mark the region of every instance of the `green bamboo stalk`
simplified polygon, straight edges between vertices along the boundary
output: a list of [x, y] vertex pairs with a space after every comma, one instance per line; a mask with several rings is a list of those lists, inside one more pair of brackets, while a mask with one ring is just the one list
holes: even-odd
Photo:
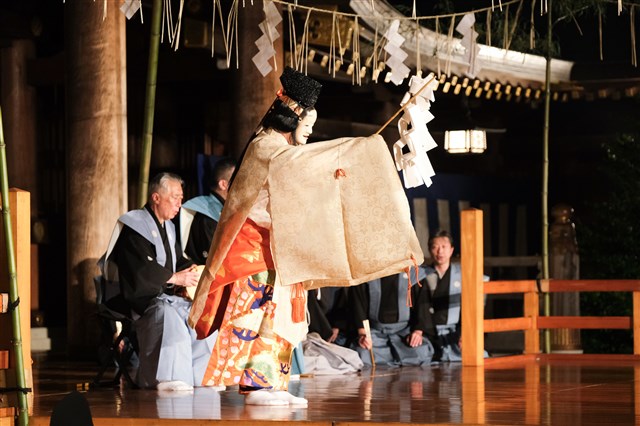
[[[548, 199], [549, 145], [550, 111], [551, 89], [550, 91], [551, 68], [552, 30], [553, 30], [552, 13], [552, 0], [548, 0], [547, 20], [548, 24], [547, 35], [546, 69], [545, 84], [544, 122], [543, 139], [543, 159], [542, 182], [542, 279], [549, 279], [549, 253], [548, 230], [549, 226], [548, 221]], [[544, 335], [544, 353], [551, 353], [550, 336], [550, 330], [545, 328]], [[550, 316], [550, 297], [549, 293], [544, 293], [544, 316]]]
[[162, 11], [162, 0], [154, 0], [153, 5], [149, 49], [146, 92], [145, 103], [145, 111], [143, 129], [143, 137], [140, 164], [138, 191], [138, 204], [141, 208], [147, 201], [147, 194], [153, 133], [157, 79], [158, 58], [160, 39], [160, 31]]
[[[9, 274], [10, 278], [9, 295], [10, 303], [13, 305], [19, 297], [18, 292], [15, 255], [14, 250], [11, 218], [10, 213], [7, 165], [5, 145], [3, 131], [1, 107], [0, 110], [0, 188], [2, 199], [2, 209]], [[27, 426], [29, 421], [28, 416], [28, 407], [27, 394], [22, 390], [26, 389], [26, 385], [22, 347], [22, 340], [20, 322], [20, 315], [19, 304], [11, 311], [13, 335], [13, 346], [14, 352], [18, 401], [18, 424], [22, 426]]]

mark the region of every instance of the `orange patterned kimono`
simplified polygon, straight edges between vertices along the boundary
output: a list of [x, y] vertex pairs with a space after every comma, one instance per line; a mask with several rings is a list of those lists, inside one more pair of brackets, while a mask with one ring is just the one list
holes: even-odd
[[262, 388], [286, 390], [288, 385], [293, 345], [272, 332], [275, 305], [272, 300], [275, 272], [269, 248], [269, 233], [248, 218], [230, 249], [227, 257], [215, 277], [211, 289], [222, 289], [226, 293], [219, 306], [213, 306], [219, 298], [210, 296], [205, 309], [215, 312], [225, 308], [215, 346], [202, 382], [204, 386], [240, 385], [243, 390]]
[[231, 288], [229, 284], [244, 280], [250, 276], [269, 269], [273, 270], [273, 262], [269, 247], [269, 231], [260, 227], [247, 218], [230, 248], [225, 258], [213, 279], [210, 286], [204, 309], [210, 315], [203, 316], [194, 326], [199, 338], [203, 338], [211, 334], [220, 327], [221, 323], [226, 320], [225, 310], [230, 294]]

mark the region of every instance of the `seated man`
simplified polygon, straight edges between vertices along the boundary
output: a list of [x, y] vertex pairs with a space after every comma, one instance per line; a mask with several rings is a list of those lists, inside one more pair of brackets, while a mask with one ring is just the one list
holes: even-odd
[[205, 265], [211, 244], [229, 188], [231, 177], [236, 167], [236, 163], [233, 159], [226, 157], [217, 161], [212, 170], [209, 179], [210, 194], [196, 197], [189, 200], [183, 204], [180, 214], [181, 241], [185, 255], [198, 265]]
[[159, 390], [189, 390], [200, 384], [214, 343], [211, 339], [197, 340], [195, 332], [188, 326], [186, 320], [192, 303], [182, 296], [186, 287], [196, 286], [200, 275], [194, 269], [192, 263], [184, 258], [176, 241], [175, 229], [171, 220], [179, 211], [183, 195], [181, 178], [171, 173], [161, 173], [150, 181], [148, 201], [143, 208], [130, 211], [119, 218], [106, 253], [103, 274], [109, 281], [119, 282], [121, 292], [130, 309], [139, 346], [139, 368], [137, 374], [137, 384], [143, 388], [155, 387]]
[[348, 321], [349, 317], [348, 312], [349, 307], [348, 302], [348, 289], [344, 287], [323, 287], [325, 288], [309, 290], [307, 298], [307, 306], [309, 314], [309, 333], [318, 333], [325, 341], [342, 346], [347, 346]]
[[[423, 301], [427, 306], [429, 317], [427, 334], [435, 350], [433, 361], [461, 361], [461, 269], [459, 263], [450, 263], [454, 250], [452, 236], [446, 231], [438, 231], [430, 237], [428, 244], [432, 265], [426, 267], [427, 277], [427, 286], [423, 287], [422, 292]], [[485, 281], [489, 279], [486, 275]]]
[[[353, 346], [366, 365], [372, 365], [371, 351], [376, 364], [396, 365], [420, 365], [430, 363], [434, 350], [426, 337], [428, 314], [424, 305], [420, 303], [420, 288], [415, 281], [416, 271], [411, 267], [411, 280], [412, 284], [410, 296], [413, 303], [412, 307], [408, 306], [408, 291], [409, 279], [405, 272], [375, 280], [359, 286], [349, 288], [349, 298], [353, 311], [355, 324], [358, 328], [358, 340]], [[423, 286], [426, 285], [424, 268], [418, 267], [418, 278]], [[367, 338], [363, 324], [363, 320], [369, 320], [371, 332], [371, 339]]]

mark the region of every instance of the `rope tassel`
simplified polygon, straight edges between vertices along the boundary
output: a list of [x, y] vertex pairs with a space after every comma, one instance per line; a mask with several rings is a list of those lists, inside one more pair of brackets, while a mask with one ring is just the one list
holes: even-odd
[[299, 323], [305, 321], [306, 317], [306, 299], [304, 289], [302, 283], [295, 283], [292, 292], [291, 300], [292, 306], [292, 323]]
[[[407, 275], [408, 280], [407, 297], [407, 305], [409, 308], [413, 307], [412, 300], [411, 290], [413, 285], [411, 278], [411, 271], [409, 267], [404, 270]], [[422, 286], [419, 280], [418, 264], [413, 254], [411, 258], [414, 265], [415, 276], [415, 280], [417, 286], [423, 287]]]
[[412, 282], [410, 272], [410, 268], [405, 269], [408, 279], [407, 296], [406, 303], [409, 308], [413, 307], [412, 300], [411, 290], [412, 286]]

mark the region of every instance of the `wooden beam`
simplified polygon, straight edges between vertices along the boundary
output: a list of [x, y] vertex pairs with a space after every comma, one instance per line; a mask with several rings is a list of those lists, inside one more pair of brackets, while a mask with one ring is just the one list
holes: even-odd
[[484, 259], [484, 265], [488, 267], [501, 267], [538, 266], [541, 260], [541, 256], [495, 256], [491, 257], [487, 256]]
[[614, 316], [602, 317], [570, 316], [549, 316], [538, 318], [538, 328], [543, 329], [558, 329], [562, 328], [577, 329], [631, 329], [632, 325], [631, 317], [618, 317]]
[[549, 285], [548, 292], [611, 292], [615, 291], [622, 292], [635, 292], [640, 291], [640, 280], [549, 280]]
[[484, 366], [484, 319], [483, 274], [483, 211], [476, 209], [469, 209], [461, 212], [461, 248], [462, 302], [461, 323], [464, 324], [462, 328], [462, 366]]
[[528, 330], [532, 328], [532, 323], [531, 318], [521, 317], [514, 318], [488, 319], [484, 319], [484, 332], [499, 332], [521, 330]]
[[489, 281], [484, 284], [484, 294], [503, 294], [520, 293], [533, 292], [537, 291], [537, 285], [535, 280], [522, 280], [508, 281]]

